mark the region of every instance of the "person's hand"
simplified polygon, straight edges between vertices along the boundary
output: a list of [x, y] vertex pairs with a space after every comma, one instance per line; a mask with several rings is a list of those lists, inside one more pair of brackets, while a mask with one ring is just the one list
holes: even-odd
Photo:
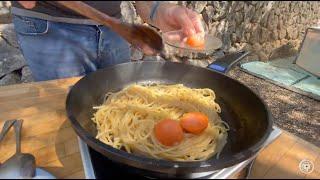
[[35, 7], [36, 3], [36, 1], [18, 1], [24, 8], [31, 9]]
[[202, 33], [204, 33], [204, 29], [202, 24], [201, 21], [200, 14], [197, 13], [185, 7], [172, 4], [162, 4], [157, 8], [157, 13], [155, 19], [155, 23], [158, 28], [162, 31], [164, 32], [177, 30], [181, 30], [185, 34], [184, 35], [189, 37], [195, 34]]

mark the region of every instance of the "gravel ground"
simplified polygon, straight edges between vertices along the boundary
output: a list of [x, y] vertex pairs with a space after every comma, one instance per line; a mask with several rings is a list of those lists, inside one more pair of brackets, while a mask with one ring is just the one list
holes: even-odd
[[294, 134], [307, 141], [308, 141], [317, 146], [320, 147], [320, 102], [310, 98], [288, 90], [246, 73], [241, 71], [239, 67], [235, 67], [229, 72], [229, 76], [233, 77], [246, 85], [262, 97], [269, 107], [272, 114], [274, 118], [274, 123], [281, 128], [289, 132]]

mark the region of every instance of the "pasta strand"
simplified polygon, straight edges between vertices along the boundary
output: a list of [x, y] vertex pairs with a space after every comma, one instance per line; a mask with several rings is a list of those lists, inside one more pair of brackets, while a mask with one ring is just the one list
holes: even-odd
[[[215, 94], [213, 90], [207, 88], [203, 89], [194, 89], [186, 87], [182, 84], [170, 85], [155, 85], [145, 86], [133, 84], [118, 92], [114, 93], [107, 93], [103, 104], [93, 108], [97, 110], [94, 114], [92, 120], [96, 125], [98, 132], [96, 138], [108, 145], [118, 149], [122, 149], [130, 153], [136, 153], [155, 158], [176, 161], [198, 161], [205, 160], [215, 155], [219, 155], [227, 141], [227, 132], [229, 128], [227, 123], [222, 121], [218, 114], [222, 111], [220, 107], [215, 101]], [[209, 124], [205, 131], [199, 135], [194, 135], [185, 133], [185, 137], [181, 143], [172, 147], [168, 147], [163, 145], [158, 142], [154, 134], [154, 127], [156, 123], [166, 118], [177, 120], [185, 113], [197, 111], [206, 114], [209, 118]]]

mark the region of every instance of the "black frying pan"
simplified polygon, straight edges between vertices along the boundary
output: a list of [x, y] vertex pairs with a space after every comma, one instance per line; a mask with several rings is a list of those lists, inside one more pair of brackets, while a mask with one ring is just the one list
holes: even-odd
[[[258, 152], [269, 135], [271, 131], [272, 125], [271, 117], [266, 106], [263, 102], [256, 94], [243, 84], [221, 73], [217, 72], [212, 69], [227, 71], [220, 65], [229, 61], [223, 60], [222, 63], [211, 65], [211, 69], [193, 66], [180, 63], [152, 61], [120, 64], [109, 68], [99, 70], [84, 77], [73, 86], [68, 95], [66, 105], [68, 116], [74, 129], [81, 139], [92, 148], [117, 163], [148, 172], [147, 176], [163, 177], [164, 173], [168, 177], [188, 177], [188, 174], [204, 172], [211, 172], [225, 168], [247, 160]], [[144, 157], [113, 148], [101, 142], [95, 138], [97, 132], [94, 123], [90, 120], [94, 112], [91, 107], [102, 104], [104, 95], [109, 91], [116, 92], [133, 83], [149, 83], [151, 82], [173, 84], [181, 83], [189, 87], [196, 88], [209, 88], [214, 90], [222, 110], [221, 118], [229, 124], [231, 128], [228, 134], [228, 142], [218, 160], [215, 156], [205, 161], [197, 162], [177, 162], [162, 160], [158, 160]], [[244, 55], [240, 54], [233, 57], [233, 61], [241, 59]]]

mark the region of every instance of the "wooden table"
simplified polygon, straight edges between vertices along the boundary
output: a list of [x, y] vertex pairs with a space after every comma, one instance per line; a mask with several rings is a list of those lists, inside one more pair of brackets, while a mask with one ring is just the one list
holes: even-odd
[[[18, 118], [24, 120], [22, 131], [22, 152], [33, 154], [36, 158], [36, 162], [37, 166], [45, 169], [54, 175], [59, 178], [85, 178], [76, 135], [67, 119], [65, 111], [65, 100], [69, 87], [79, 80], [79, 78], [64, 79], [44, 82], [15, 85], [0, 87], [0, 127], [1, 129], [5, 120]], [[255, 161], [251, 176], [253, 178], [320, 178], [320, 148], [317, 147], [291, 134], [284, 132], [278, 139], [261, 152]], [[13, 128], [7, 135], [3, 142], [0, 143], [0, 162], [2, 163], [15, 153], [15, 142]], [[313, 172], [309, 174], [302, 173], [299, 169], [299, 162], [304, 159], [309, 159], [314, 163], [315, 167]]]

